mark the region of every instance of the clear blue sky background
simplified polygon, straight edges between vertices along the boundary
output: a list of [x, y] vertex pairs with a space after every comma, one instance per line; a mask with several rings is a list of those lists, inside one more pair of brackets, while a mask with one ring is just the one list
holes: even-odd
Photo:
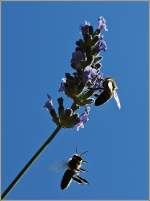
[[[148, 2], [116, 2], [112, 3], [108, 2], [98, 2], [92, 3], [82, 2], [68, 2], [64, 3], [56, 2], [2, 2], [2, 8], [2, 119], [2, 189], [4, 190], [37, 149], [55, 128], [55, 126], [52, 122], [47, 111], [42, 108], [45, 101], [47, 92], [53, 97], [55, 106], [57, 107], [57, 97], [61, 95], [58, 91], [59, 83], [65, 72], [73, 72], [70, 66], [70, 61], [72, 53], [75, 47], [75, 41], [81, 37], [79, 27], [85, 20], [90, 21], [96, 28], [97, 24], [97, 17], [102, 16], [106, 18], [109, 31], [104, 33], [108, 46], [108, 51], [103, 54], [104, 58], [102, 62], [104, 75], [112, 75], [116, 80], [119, 88], [118, 92], [123, 109], [119, 111], [113, 99], [101, 107], [93, 107], [89, 117], [90, 119], [86, 126], [78, 132], [74, 129], [63, 129], [38, 160], [34, 163], [30, 169], [7, 197], [7, 199], [120, 199], [148, 199]], [[64, 170], [57, 172], [53, 171], [52, 165], [60, 161], [67, 160], [75, 151], [76, 145], [80, 152], [88, 150], [85, 159], [89, 162], [86, 166], [88, 172], [81, 175], [89, 180], [90, 185], [81, 186], [73, 182], [65, 192], [60, 189], [60, 183]], [[65, 102], [66, 107], [71, 106], [71, 101], [66, 97]]]

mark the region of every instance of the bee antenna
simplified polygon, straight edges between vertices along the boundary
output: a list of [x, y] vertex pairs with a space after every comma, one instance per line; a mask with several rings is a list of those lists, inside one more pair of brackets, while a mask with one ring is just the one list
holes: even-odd
[[76, 154], [78, 154], [78, 151], [76, 146]]
[[79, 155], [81, 156], [88, 152], [89, 151], [84, 151], [86, 152], [83, 152]]

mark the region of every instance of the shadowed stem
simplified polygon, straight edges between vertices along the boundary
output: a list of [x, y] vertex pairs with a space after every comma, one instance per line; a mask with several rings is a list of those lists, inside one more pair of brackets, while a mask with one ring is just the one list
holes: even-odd
[[7, 188], [2, 194], [1, 197], [1, 199], [5, 199], [4, 198], [12, 189], [18, 181], [29, 168], [31, 165], [38, 157], [42, 152], [54, 138], [57, 134], [61, 128], [61, 126], [57, 126], [57, 127], [54, 131], [48, 138], [44, 143], [37, 151], [28, 162], [19, 173], [16, 177]]

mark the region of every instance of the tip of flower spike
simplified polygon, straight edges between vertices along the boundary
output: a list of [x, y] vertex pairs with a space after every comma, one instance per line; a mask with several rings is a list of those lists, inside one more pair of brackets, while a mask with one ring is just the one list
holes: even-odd
[[47, 93], [48, 101], [47, 100], [43, 107], [48, 109], [48, 110], [52, 109], [53, 105], [51, 96], [48, 94]]
[[86, 40], [90, 38], [91, 38], [91, 36], [93, 33], [93, 28], [89, 22], [85, 21], [86, 22], [82, 25], [80, 27], [81, 32], [83, 36], [84, 40]]
[[105, 31], [109, 31], [108, 30], [106, 23], [106, 19], [102, 16], [101, 15], [98, 19], [99, 23], [98, 27], [102, 32], [103, 28]]
[[65, 89], [66, 78], [62, 78], [61, 83], [58, 90], [59, 92], [63, 92]]
[[85, 20], [84, 24], [85, 22], [85, 26], [86, 25], [90, 26], [91, 25], [90, 22], [89, 22]]

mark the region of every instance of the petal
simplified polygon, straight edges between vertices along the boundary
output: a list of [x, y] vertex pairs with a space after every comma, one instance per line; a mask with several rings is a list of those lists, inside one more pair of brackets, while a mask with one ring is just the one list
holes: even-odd
[[101, 15], [98, 19], [99, 23], [98, 28], [101, 30], [105, 29], [103, 30], [108, 31], [105, 18], [102, 16]]
[[60, 92], [64, 91], [65, 89], [66, 78], [62, 78], [62, 80], [60, 86], [58, 90]]

